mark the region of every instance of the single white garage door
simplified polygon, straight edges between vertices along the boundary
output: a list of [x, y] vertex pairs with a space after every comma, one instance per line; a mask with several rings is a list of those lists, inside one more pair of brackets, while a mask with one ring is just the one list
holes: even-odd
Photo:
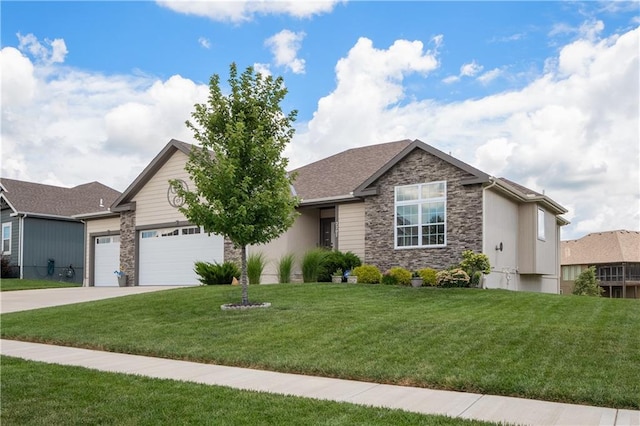
[[195, 261], [222, 262], [224, 253], [224, 241], [223, 237], [215, 235], [210, 236], [199, 227], [183, 227], [175, 228], [141, 231], [139, 242], [139, 285], [199, 285], [198, 277], [194, 270]]
[[96, 237], [94, 243], [94, 286], [118, 286], [117, 276], [113, 273], [119, 269], [120, 243], [120, 236], [105, 236], [101, 237]]

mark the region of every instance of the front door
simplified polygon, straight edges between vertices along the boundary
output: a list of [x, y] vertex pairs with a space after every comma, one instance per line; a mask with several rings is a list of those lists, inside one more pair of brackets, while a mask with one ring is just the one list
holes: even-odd
[[321, 218], [320, 221], [320, 245], [326, 248], [333, 249], [335, 245], [335, 218]]

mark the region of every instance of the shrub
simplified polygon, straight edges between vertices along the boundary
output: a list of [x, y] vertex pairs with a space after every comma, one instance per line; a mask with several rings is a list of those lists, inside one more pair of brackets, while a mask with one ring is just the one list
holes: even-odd
[[483, 274], [488, 274], [491, 272], [491, 268], [488, 256], [481, 253], [476, 253], [471, 250], [465, 250], [462, 254], [463, 259], [460, 264], [460, 268], [464, 270], [470, 277], [470, 285], [476, 287], [480, 284]]
[[239, 267], [234, 262], [227, 261], [222, 264], [198, 261], [199, 262], [195, 262], [195, 271], [199, 277], [200, 282], [206, 285], [210, 285], [231, 284], [234, 277], [239, 279], [241, 272]]
[[248, 256], [247, 263], [247, 273], [249, 284], [260, 284], [261, 275], [266, 265], [266, 259], [264, 253], [260, 252], [258, 253], [253, 253]]
[[307, 251], [304, 255], [302, 261], [302, 268], [303, 282], [307, 283], [312, 282], [318, 282], [319, 277], [325, 270], [325, 260], [329, 252], [324, 249], [317, 248]]
[[1, 278], [18, 278], [18, 269], [16, 265], [11, 265], [10, 261], [10, 257], [3, 255], [1, 257]]
[[447, 288], [452, 287], [469, 287], [470, 278], [468, 274], [463, 270], [459, 268], [453, 268], [455, 269], [446, 270], [438, 272], [436, 276], [437, 285], [443, 287]]
[[338, 250], [331, 251], [327, 251], [327, 255], [324, 264], [324, 269], [319, 276], [318, 281], [323, 282], [331, 282], [331, 276], [336, 270], [341, 269], [344, 271], [353, 269], [355, 267], [361, 264], [360, 258], [351, 252], [344, 253]]
[[592, 266], [581, 272], [576, 279], [574, 288], [573, 293], [575, 295], [596, 296], [597, 297], [601, 296], [604, 290], [600, 286], [596, 277], [595, 271], [595, 267]]
[[380, 282], [382, 276], [378, 268], [372, 265], [365, 264], [354, 268], [351, 274], [353, 276], [357, 276], [358, 283], [366, 283], [375, 284]]
[[412, 273], [409, 271], [401, 267], [392, 267], [389, 272], [390, 275], [394, 277], [397, 284], [407, 286], [411, 285], [411, 281]]
[[392, 275], [390, 271], [386, 271], [386, 272], [382, 274], [381, 278], [380, 283], [384, 285], [397, 285], [397, 281], [396, 276]]
[[289, 253], [284, 255], [279, 259], [277, 267], [278, 279], [278, 283], [287, 283], [291, 282], [291, 278], [292, 274], [293, 266], [295, 262], [295, 256], [293, 253]]
[[417, 272], [419, 276], [423, 279], [423, 285], [426, 286], [435, 286], [437, 285], [437, 281], [436, 276], [437, 276], [437, 272], [435, 269], [431, 268], [423, 268], [417, 271]]

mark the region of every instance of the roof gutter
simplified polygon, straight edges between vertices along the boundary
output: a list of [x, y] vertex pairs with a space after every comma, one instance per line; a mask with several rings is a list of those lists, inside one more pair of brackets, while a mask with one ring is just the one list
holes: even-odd
[[90, 213], [79, 214], [71, 216], [72, 218], [77, 219], [82, 221], [82, 219], [90, 219], [103, 217], [116, 216], [120, 213], [109, 210], [105, 210], [107, 211], [102, 211]]
[[53, 215], [49, 214], [30, 212], [16, 212], [9, 215], [12, 217], [18, 217], [22, 215], [37, 218], [51, 219], [64, 220], [76, 222], [79, 220], [71, 216]]
[[339, 202], [344, 201], [355, 200], [360, 199], [352, 194], [337, 196], [324, 197], [306, 200], [304, 199], [301, 200], [299, 206], [308, 206], [320, 204], [324, 204], [332, 202]]

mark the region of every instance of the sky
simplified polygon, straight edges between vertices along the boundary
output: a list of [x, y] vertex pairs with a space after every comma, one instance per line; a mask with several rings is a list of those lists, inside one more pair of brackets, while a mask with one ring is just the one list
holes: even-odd
[[4, 1], [0, 2], [1, 126], [2, 177], [63, 186], [98, 181], [123, 192], [170, 139], [195, 142], [185, 125], [196, 103], [206, 102], [210, 77], [217, 73], [225, 86], [231, 64], [284, 78], [288, 93], [281, 106], [285, 112], [297, 110], [296, 133], [285, 152], [292, 169], [350, 148], [403, 139], [419, 139], [493, 176], [504, 177], [545, 194], [569, 210], [565, 217], [572, 223], [562, 228], [562, 239], [580, 238], [588, 233], [619, 229], [640, 230], [640, 105], [639, 78], [640, 3], [617, 1], [460, 2], [414, 1], [323, 1], [199, 2], [177, 1], [61, 1]]

